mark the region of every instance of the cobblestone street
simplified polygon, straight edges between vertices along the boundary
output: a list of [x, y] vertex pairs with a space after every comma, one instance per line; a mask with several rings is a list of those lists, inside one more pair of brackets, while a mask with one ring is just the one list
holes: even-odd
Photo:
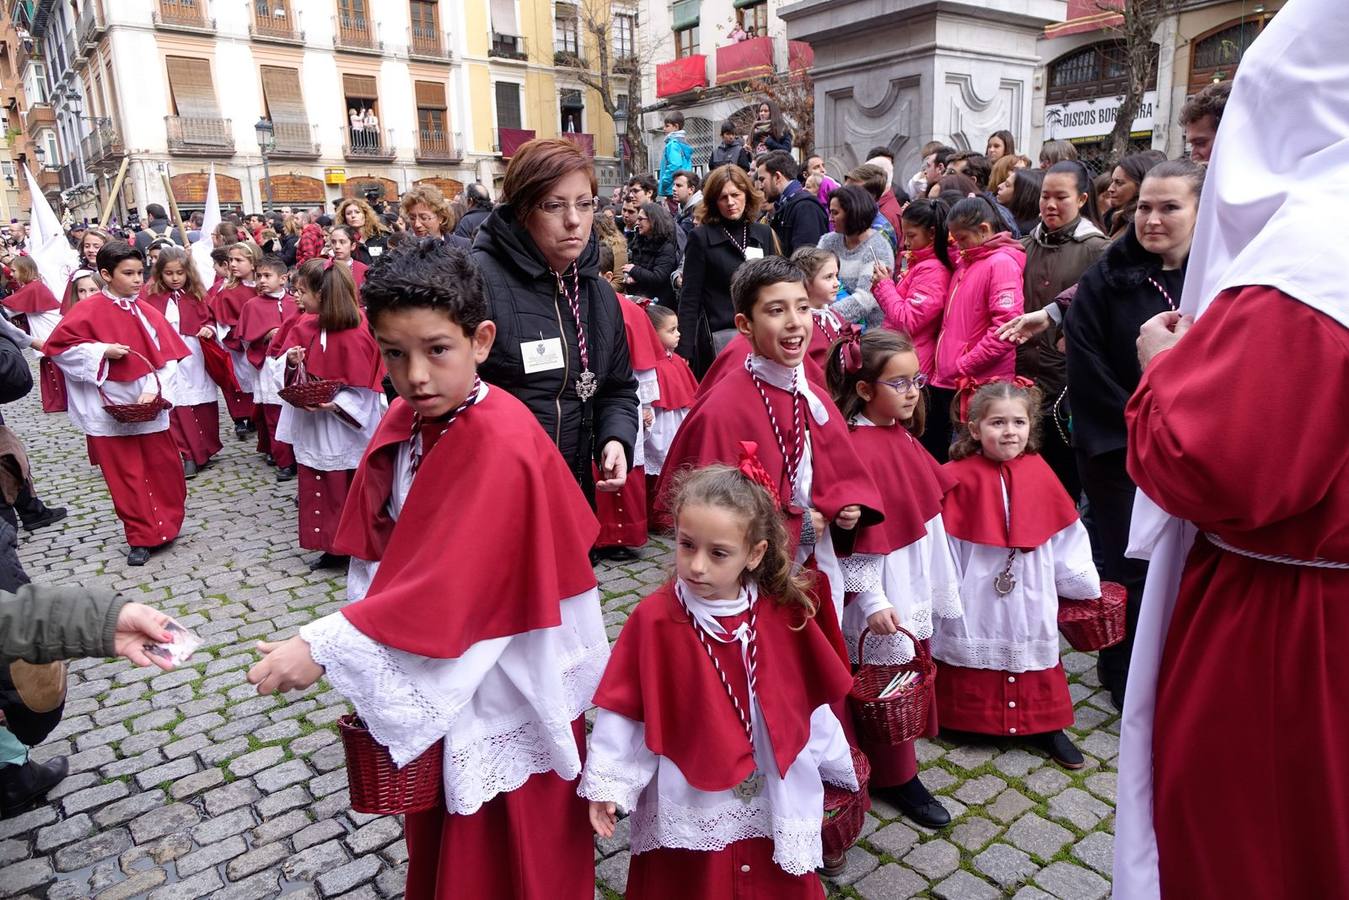
[[[348, 707], [324, 682], [301, 694], [261, 697], [243, 680], [257, 640], [293, 635], [301, 624], [340, 607], [344, 587], [331, 573], [311, 574], [295, 540], [294, 482], [279, 485], [248, 443], [229, 442], [223, 455], [190, 484], [184, 536], [141, 569], [127, 569], [123, 536], [97, 471], [87, 464], [84, 441], [63, 415], [41, 415], [36, 391], [3, 411], [9, 424], [28, 444], [40, 497], [71, 509], [65, 523], [21, 536], [23, 560], [34, 582], [111, 585], [178, 617], [207, 641], [186, 668], [168, 673], [97, 660], [75, 661], [64, 721], [33, 757], [69, 756], [70, 773], [44, 806], [0, 824], [0, 897], [129, 898], [401, 897], [406, 861], [400, 820], [359, 815], [349, 810], [346, 774], [334, 722]], [[843, 876], [829, 886], [831, 897], [980, 899], [1001, 897], [1097, 900], [1108, 895], [1119, 718], [1097, 685], [1093, 657], [1069, 651], [1063, 656], [1077, 710], [1075, 737], [1087, 757], [1087, 768], [1071, 774], [1013, 743], [920, 742], [924, 781], [947, 805], [956, 821], [940, 835], [914, 825], [878, 801]], [[611, 638], [644, 591], [664, 578], [669, 552], [655, 540], [636, 563], [604, 566], [601, 581]], [[621, 897], [628, 864], [625, 821], [613, 840], [597, 842], [598, 897]]]

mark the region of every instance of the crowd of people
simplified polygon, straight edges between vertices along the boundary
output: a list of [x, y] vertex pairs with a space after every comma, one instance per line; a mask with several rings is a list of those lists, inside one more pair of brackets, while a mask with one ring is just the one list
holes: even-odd
[[[1239, 156], [1208, 158], [1229, 97], [1225, 83], [1202, 90], [1182, 111], [1190, 158], [1131, 153], [1098, 179], [1063, 141], [1046, 143], [1034, 168], [1002, 130], [978, 154], [930, 144], [921, 170], [905, 180], [884, 146], [844, 173], [812, 153], [799, 165], [779, 111], [765, 103], [748, 135], [729, 121], [705, 176], [692, 166], [679, 112], [668, 113], [661, 167], [600, 198], [591, 160], [565, 139], [531, 140], [511, 159], [495, 207], [473, 186], [473, 221], [425, 187], [403, 197], [396, 229], [361, 199], [299, 225], [294, 261], [267, 244], [268, 222], [229, 223], [216, 233], [216, 283], [204, 286], [176, 245], [139, 247], [88, 228], [66, 296], [15, 293], [2, 303], [25, 322], [57, 393], [105, 478], [137, 566], [178, 534], [190, 477], [220, 449], [217, 403], [285, 479], [298, 478], [297, 539], [321, 567], [345, 567], [350, 605], [261, 650], [247, 678], [263, 692], [303, 689], [325, 676], [400, 767], [436, 753], [444, 765], [442, 802], [407, 816], [408, 896], [591, 897], [595, 886], [592, 835], [613, 836], [620, 811], [631, 815], [628, 897], [822, 897], [820, 877], [844, 866], [820, 837], [827, 789], [884, 798], [918, 825], [941, 830], [952, 816], [920, 778], [913, 740], [879, 740], [847, 701], [856, 668], [936, 660], [922, 734], [988, 735], [1027, 746], [1065, 769], [1083, 768], [1058, 632], [1060, 600], [1097, 601], [1107, 581], [1127, 591], [1126, 640], [1100, 653], [1098, 675], [1116, 705], [1161, 734], [1140, 790], [1183, 794], [1222, 732], [1242, 716], [1240, 697], [1203, 709], [1235, 674], [1190, 646], [1145, 647], [1147, 698], [1126, 691], [1139, 619], [1147, 565], [1128, 556], [1136, 489], [1202, 527], [1170, 627], [1185, 638], [1214, 627], [1253, 656], [1266, 652], [1257, 609], [1245, 631], [1204, 599], [1210, 581], [1238, 593], [1243, 576], [1278, 592], [1306, 633], [1343, 596], [1345, 483], [1342, 445], [1320, 440], [1282, 477], [1257, 441], [1224, 439], [1216, 468], [1202, 453], [1233, 416], [1226, 381], [1254, 397], [1274, 372], [1296, 369], [1304, 387], [1344, 371], [1343, 303], [1310, 290], [1298, 266], [1261, 276], [1258, 262], [1211, 230], [1209, 253], [1250, 263], [1211, 275], [1212, 294], [1194, 299], [1186, 275], [1207, 180], [1224, 192], [1203, 207], [1241, 208]], [[1159, 873], [1167, 893], [1230, 897], [1243, 878], [1212, 874], [1231, 860], [1206, 842], [1209, 824], [1237, 838], [1257, 833], [1195, 800], [1172, 822], [1161, 810], [1126, 865]], [[673, 535], [674, 572], [633, 610], [611, 650], [593, 566], [596, 558], [632, 556], [655, 531]], [[1242, 468], [1294, 480], [1300, 506], [1248, 505]], [[1270, 330], [1242, 317], [1247, 307], [1298, 330], [1307, 359], [1288, 360]], [[1297, 97], [1294, 75], [1231, 96], [1245, 122], [1268, 96]], [[1312, 546], [1282, 539], [1281, 523], [1312, 505], [1323, 535]], [[1347, 874], [1330, 831], [1304, 885]], [[1205, 803], [1241, 774], [1230, 762], [1203, 775]], [[1299, 730], [1313, 744], [1346, 723], [1325, 711]], [[1268, 439], [1288, 445], [1297, 430], [1292, 405], [1259, 413], [1287, 425]], [[1291, 182], [1266, 210], [1274, 217], [1304, 201]], [[1302, 777], [1286, 773], [1300, 801], [1327, 810]], [[1236, 756], [1276, 766], [1277, 756], [1250, 748]], [[1159, 665], [1199, 693], [1157, 682]], [[1322, 175], [1340, 184], [1349, 172], [1341, 159]], [[1311, 566], [1296, 590], [1283, 570]]]

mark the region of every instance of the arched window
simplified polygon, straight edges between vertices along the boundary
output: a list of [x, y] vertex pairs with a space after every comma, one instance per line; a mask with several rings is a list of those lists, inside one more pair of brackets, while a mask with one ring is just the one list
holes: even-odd
[[1269, 12], [1238, 18], [1198, 37], [1192, 43], [1190, 66], [1189, 93], [1194, 94], [1210, 83], [1232, 79], [1245, 52], [1272, 18], [1275, 13]]
[[[1126, 87], [1128, 70], [1126, 53], [1123, 44], [1117, 41], [1105, 41], [1072, 51], [1049, 63], [1046, 97], [1046, 103], [1050, 105], [1124, 94]], [[1155, 89], [1155, 64], [1147, 89]]]

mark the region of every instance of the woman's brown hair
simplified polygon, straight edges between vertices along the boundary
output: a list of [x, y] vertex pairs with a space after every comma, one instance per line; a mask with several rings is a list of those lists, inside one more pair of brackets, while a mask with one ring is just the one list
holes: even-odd
[[[83, 252], [85, 242], [92, 236], [100, 239], [101, 242], [100, 247], [109, 243], [112, 239], [110, 233], [103, 229], [96, 227], [90, 227], [86, 231], [82, 238], [77, 252], [81, 262], [88, 262]], [[94, 267], [97, 268], [95, 264], [91, 263]]]
[[574, 172], [583, 172], [588, 176], [591, 195], [596, 194], [598, 189], [593, 163], [575, 143], [561, 138], [547, 138], [528, 141], [518, 149], [508, 165], [501, 187], [502, 198], [514, 207], [516, 220], [523, 225], [556, 182]]
[[441, 191], [432, 184], [420, 184], [413, 187], [402, 196], [400, 210], [403, 215], [410, 218], [412, 208], [418, 205], [426, 205], [440, 220], [440, 234], [447, 237], [458, 223], [458, 218]]
[[177, 262], [183, 265], [186, 276], [183, 290], [200, 300], [204, 299], [206, 290], [187, 250], [170, 245], [162, 249], [152, 269], [149, 289], [150, 293], [169, 293], [169, 288], [163, 283], [163, 272], [169, 263]]
[[677, 529], [680, 511], [690, 506], [701, 505], [727, 510], [745, 521], [745, 541], [750, 548], [765, 540], [767, 548], [760, 563], [747, 573], [755, 580], [763, 594], [771, 596], [780, 605], [799, 608], [807, 618], [814, 616], [818, 605], [810, 593], [811, 581], [794, 562], [790, 540], [779, 509], [767, 490], [734, 467], [723, 464], [714, 464], [702, 468], [684, 471], [677, 476], [672, 490], [670, 508]]
[[[830, 348], [826, 363], [826, 380], [831, 394], [846, 422], [864, 413], [866, 402], [858, 393], [857, 386], [861, 383], [875, 385], [893, 356], [900, 353], [916, 353], [916, 349], [908, 334], [887, 329], [870, 329], [860, 337], [861, 365], [856, 372], [847, 372], [843, 359], [843, 349], [851, 338], [839, 338]], [[921, 436], [925, 427], [925, 403], [920, 399], [910, 419], [901, 422], [904, 428], [916, 437]]]
[[763, 193], [757, 189], [743, 169], [733, 164], [726, 164], [713, 170], [704, 181], [702, 186], [703, 198], [697, 216], [699, 224], [724, 227], [729, 224], [723, 217], [718, 206], [720, 195], [729, 183], [745, 193], [745, 208], [739, 223], [751, 223], [755, 221], [764, 201]]
[[361, 321], [357, 290], [354, 279], [349, 268], [340, 262], [334, 263], [321, 258], [314, 258], [305, 262], [295, 271], [294, 282], [303, 284], [310, 293], [319, 298], [318, 319], [320, 327], [327, 331], [342, 331], [357, 327]]
[[18, 255], [11, 262], [16, 282], [23, 285], [39, 280], [39, 270], [36, 262], [29, 256]]
[[348, 208], [355, 207], [362, 211], [365, 218], [365, 223], [360, 230], [361, 240], [365, 241], [390, 231], [384, 224], [381, 218], [374, 210], [367, 201], [361, 198], [348, 198], [341, 201], [336, 208], [336, 215], [338, 223], [345, 225], [346, 221], [345, 215]]
[[[981, 420], [987, 413], [988, 406], [994, 402], [1005, 400], [1022, 402], [1026, 407], [1031, 429], [1024, 453], [1035, 453], [1039, 451], [1042, 396], [1040, 390], [1034, 386], [1024, 387], [1009, 381], [994, 381], [980, 386], [973, 392], [962, 422], [957, 422], [956, 437], [950, 449], [950, 459], [957, 460], [980, 454], [982, 450], [980, 443], [975, 440], [969, 427]], [[960, 403], [962, 398], [957, 397], [956, 404]]]
[[[231, 254], [238, 252], [245, 254], [251, 261], [254, 271], [254, 277], [263, 257], [261, 250], [258, 246], [250, 241], [239, 241], [229, 246], [228, 251]], [[234, 275], [230, 274], [223, 285], [223, 289], [230, 289], [237, 286], [241, 283]]]

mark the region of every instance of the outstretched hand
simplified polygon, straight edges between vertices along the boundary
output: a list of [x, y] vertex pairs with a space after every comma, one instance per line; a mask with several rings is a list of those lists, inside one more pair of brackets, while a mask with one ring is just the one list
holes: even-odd
[[313, 660], [309, 644], [297, 635], [279, 643], [258, 642], [257, 648], [264, 658], [251, 667], [247, 675], [248, 682], [257, 686], [259, 694], [305, 689], [313, 685], [324, 673], [324, 668]]
[[996, 333], [997, 337], [1005, 341], [1016, 344], [1022, 344], [1047, 330], [1052, 325], [1052, 321], [1047, 311], [1041, 310], [1020, 315], [1001, 326]]
[[117, 618], [114, 636], [115, 654], [141, 667], [155, 665], [165, 670], [172, 669], [172, 663], [165, 658], [146, 654], [142, 646], [147, 643], [164, 643], [170, 641], [172, 636], [165, 630], [170, 617], [144, 604], [129, 602], [122, 607]]

